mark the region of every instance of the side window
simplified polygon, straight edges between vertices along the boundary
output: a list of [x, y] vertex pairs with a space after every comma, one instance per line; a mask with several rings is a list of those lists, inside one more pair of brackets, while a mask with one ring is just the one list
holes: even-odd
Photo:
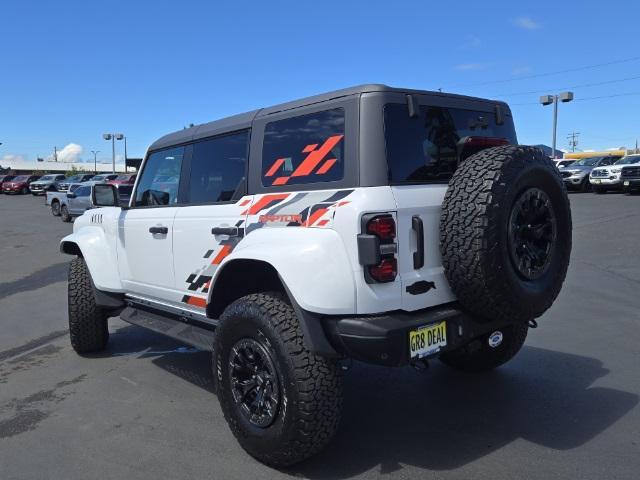
[[188, 202], [194, 204], [230, 201], [234, 193], [244, 180], [247, 161], [249, 135], [248, 130], [215, 138], [193, 144], [193, 153], [191, 163], [191, 169], [189, 181], [189, 193]]
[[337, 181], [342, 179], [344, 174], [344, 146], [345, 116], [344, 109], [339, 108], [272, 122], [265, 127], [262, 157], [262, 182], [263, 186]]
[[85, 196], [89, 196], [91, 192], [91, 187], [87, 186], [82, 186], [75, 191], [76, 196], [81, 197]]
[[171, 205], [177, 202], [178, 189], [181, 169], [184, 155], [185, 147], [176, 147], [170, 149], [154, 152], [150, 154], [145, 163], [136, 191], [135, 206], [156, 206]]

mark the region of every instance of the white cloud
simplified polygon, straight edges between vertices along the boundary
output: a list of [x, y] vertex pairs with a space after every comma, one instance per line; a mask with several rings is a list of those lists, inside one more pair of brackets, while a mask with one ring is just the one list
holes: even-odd
[[516, 18], [512, 20], [512, 23], [518, 27], [527, 30], [535, 30], [541, 28], [541, 25], [530, 17], [522, 16]]
[[[70, 143], [57, 152], [57, 161], [60, 162], [72, 163], [73, 162], [82, 162], [81, 155], [84, 150], [82, 146], [74, 143]], [[53, 154], [47, 158], [47, 161], [55, 161]]]
[[0, 159], [0, 166], [6, 166], [7, 163], [12, 162], [10, 163], [23, 162], [27, 162], [28, 160], [26, 156], [21, 154], [6, 154], [1, 158]]
[[481, 70], [487, 67], [486, 66], [485, 64], [477, 63], [466, 63], [464, 64], [459, 64], [454, 67], [455, 70], [462, 71], [466, 71]]
[[518, 76], [518, 75], [522, 75], [530, 73], [533, 69], [529, 66], [519, 66], [521, 67], [516, 67], [512, 69], [512, 74]]

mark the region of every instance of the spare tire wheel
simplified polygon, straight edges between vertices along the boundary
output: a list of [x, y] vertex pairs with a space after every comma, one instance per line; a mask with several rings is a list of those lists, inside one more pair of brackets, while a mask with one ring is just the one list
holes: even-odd
[[538, 149], [532, 147], [508, 145], [486, 149], [471, 156], [460, 164], [450, 181], [442, 207], [440, 230], [440, 239], [444, 270], [451, 288], [464, 310], [480, 319], [513, 322], [526, 321], [542, 315], [552, 304], [559, 293], [567, 272], [572, 242], [572, 231], [570, 205], [566, 190], [560, 175], [550, 159]]

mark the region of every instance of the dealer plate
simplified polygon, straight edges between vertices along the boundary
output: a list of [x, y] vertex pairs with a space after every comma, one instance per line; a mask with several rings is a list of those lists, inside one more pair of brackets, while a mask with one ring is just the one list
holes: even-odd
[[428, 325], [409, 331], [409, 340], [410, 358], [419, 358], [434, 354], [447, 345], [446, 330], [446, 322], [442, 322], [437, 324]]
[[628, 181], [624, 181], [624, 186], [629, 186], [630, 184], [630, 182]]
[[602, 183], [601, 182], [601, 180], [599, 179], [595, 179], [594, 178], [593, 183], [598, 184]]

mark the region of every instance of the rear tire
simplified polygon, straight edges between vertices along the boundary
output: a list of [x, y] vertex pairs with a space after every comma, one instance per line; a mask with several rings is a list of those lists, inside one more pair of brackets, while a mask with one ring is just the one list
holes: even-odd
[[476, 318], [510, 323], [525, 322], [541, 315], [552, 305], [560, 290], [566, 275], [571, 249], [571, 214], [567, 193], [561, 177], [551, 160], [536, 148], [521, 146], [502, 146], [484, 150], [471, 156], [458, 167], [451, 180], [443, 202], [440, 227], [441, 250], [446, 277], [454, 293], [463, 307]]
[[70, 340], [73, 348], [79, 354], [92, 353], [102, 351], [106, 347], [109, 335], [107, 320], [108, 316], [107, 312], [96, 304], [94, 294], [94, 287], [87, 267], [83, 258], [76, 258], [70, 262], [68, 282], [68, 307]]
[[521, 349], [525, 342], [528, 331], [528, 323], [516, 323], [498, 330], [504, 335], [502, 341], [498, 346], [494, 348], [489, 345], [489, 338], [493, 332], [484, 335], [473, 340], [468, 344], [454, 351], [445, 353], [441, 355], [440, 359], [444, 364], [462, 371], [476, 373], [488, 371], [496, 368], [512, 359]]
[[30, 192], [29, 188], [25, 187], [23, 187], [20, 192], [22, 195], [26, 195], [30, 193]]
[[303, 461], [320, 451], [333, 438], [338, 426], [342, 401], [342, 385], [340, 371], [336, 361], [315, 355], [306, 348], [301, 328], [294, 310], [281, 294], [274, 293], [250, 294], [237, 300], [227, 307], [217, 328], [214, 344], [213, 367], [221, 407], [232, 432], [243, 448], [261, 462], [274, 467], [284, 467]]
[[70, 214], [69, 215], [68, 207], [65, 205], [61, 205], [60, 210], [61, 220], [66, 223], [67, 223], [71, 222], [72, 218]]
[[51, 204], [51, 211], [52, 215], [57, 217], [61, 215], [60, 206], [60, 205], [59, 201], [53, 201]]
[[586, 193], [591, 191], [592, 187], [588, 176], [586, 176], [580, 186], [580, 190], [582, 193]]

